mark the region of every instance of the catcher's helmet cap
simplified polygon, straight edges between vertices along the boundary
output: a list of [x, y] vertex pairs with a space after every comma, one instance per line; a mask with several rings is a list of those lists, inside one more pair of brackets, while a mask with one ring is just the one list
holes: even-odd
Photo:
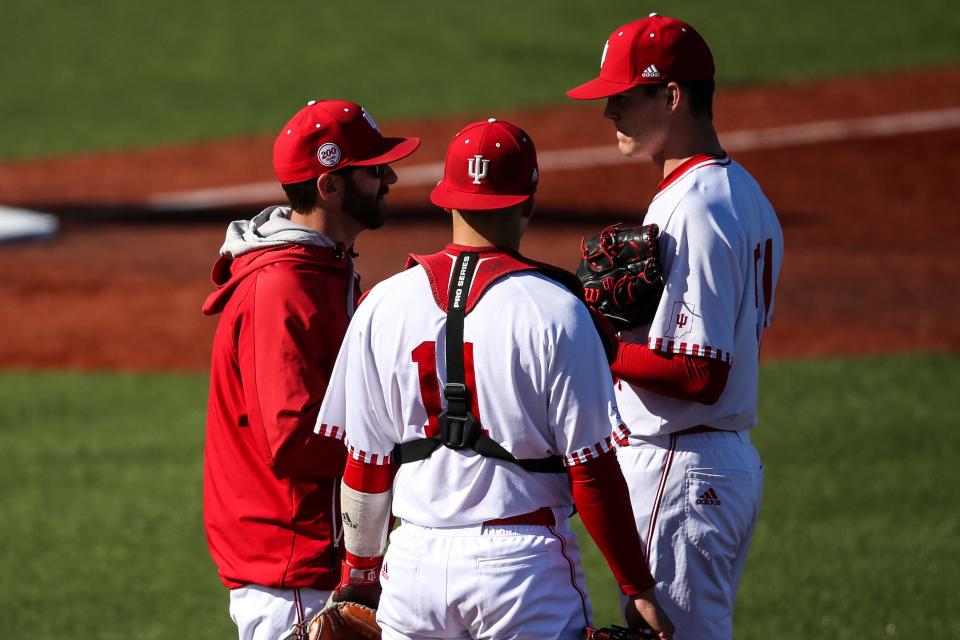
[[431, 192], [430, 199], [436, 206], [446, 209], [469, 210], [495, 210], [513, 206], [524, 202], [535, 193], [539, 179], [539, 172], [535, 147], [529, 135], [514, 124], [493, 118], [466, 125], [453, 139], [447, 151], [443, 178]]
[[369, 113], [356, 103], [339, 100], [311, 100], [306, 106], [296, 113], [280, 132], [275, 141], [273, 152], [273, 165], [276, 176], [281, 183], [288, 184], [307, 180], [350, 166], [368, 166], [393, 162], [411, 155], [420, 145], [420, 138], [384, 137]]
[[706, 42], [693, 27], [683, 21], [653, 13], [646, 18], [634, 21], [615, 29], [604, 46], [599, 77], [566, 92], [569, 97], [581, 100], [601, 99], [621, 93], [641, 84], [659, 84], [669, 82], [686, 82], [711, 78], [715, 73], [714, 59]]

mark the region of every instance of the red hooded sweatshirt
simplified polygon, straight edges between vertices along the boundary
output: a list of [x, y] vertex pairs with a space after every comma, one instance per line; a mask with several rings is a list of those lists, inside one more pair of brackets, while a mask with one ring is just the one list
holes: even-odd
[[221, 314], [213, 345], [204, 463], [204, 520], [209, 548], [222, 580], [230, 589], [252, 584], [275, 588], [307, 587], [326, 590], [335, 587], [339, 578], [339, 510], [336, 496], [346, 457], [341, 433], [313, 434], [315, 422], [346, 327], [356, 303], [355, 275], [350, 257], [339, 249], [306, 244], [279, 244], [220, 259], [214, 267], [213, 279], [219, 288], [204, 302], [205, 315]]

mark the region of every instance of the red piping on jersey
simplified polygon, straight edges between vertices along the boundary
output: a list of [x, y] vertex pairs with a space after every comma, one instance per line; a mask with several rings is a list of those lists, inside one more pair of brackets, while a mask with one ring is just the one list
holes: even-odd
[[658, 487], [650, 517], [647, 534], [646, 557], [650, 559], [652, 552], [653, 538], [660, 509], [662, 505], [666, 483], [672, 464], [676, 448], [677, 438], [676, 434], [671, 434], [669, 438], [669, 447], [665, 455]]
[[725, 152], [721, 154], [698, 154], [689, 158], [676, 167], [658, 183], [658, 194], [663, 191], [669, 186], [680, 179], [694, 167], [699, 168], [710, 166], [727, 166], [732, 162]]
[[561, 546], [561, 552], [563, 556], [567, 561], [570, 571], [570, 578], [572, 585], [578, 593], [580, 597], [583, 615], [584, 615], [585, 626], [589, 626], [590, 622], [587, 605], [587, 596], [577, 581], [576, 574], [576, 565], [568, 554], [565, 539], [557, 531], [554, 526], [549, 526], [548, 529], [558, 540]]

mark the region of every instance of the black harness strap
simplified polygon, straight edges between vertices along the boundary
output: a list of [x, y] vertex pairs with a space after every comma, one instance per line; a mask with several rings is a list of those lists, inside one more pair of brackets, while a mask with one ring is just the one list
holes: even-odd
[[464, 348], [463, 338], [465, 311], [470, 288], [479, 259], [476, 253], [462, 252], [454, 264], [448, 296], [446, 349], [447, 379], [443, 392], [448, 407], [438, 416], [439, 433], [435, 436], [397, 444], [392, 453], [394, 460], [400, 464], [426, 459], [442, 445], [455, 450], [469, 448], [484, 456], [498, 459], [516, 464], [528, 471], [540, 473], [559, 473], [565, 471], [562, 456], [556, 455], [539, 459], [518, 459], [496, 442], [483, 433], [482, 427], [470, 410], [470, 389], [466, 388], [463, 352]]

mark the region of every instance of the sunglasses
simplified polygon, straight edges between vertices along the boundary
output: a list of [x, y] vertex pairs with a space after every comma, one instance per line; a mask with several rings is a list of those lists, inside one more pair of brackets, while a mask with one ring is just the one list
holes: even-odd
[[349, 166], [336, 172], [345, 174], [360, 170], [365, 170], [372, 174], [377, 180], [382, 180], [386, 174], [388, 164], [377, 164], [379, 165], [361, 166]]

